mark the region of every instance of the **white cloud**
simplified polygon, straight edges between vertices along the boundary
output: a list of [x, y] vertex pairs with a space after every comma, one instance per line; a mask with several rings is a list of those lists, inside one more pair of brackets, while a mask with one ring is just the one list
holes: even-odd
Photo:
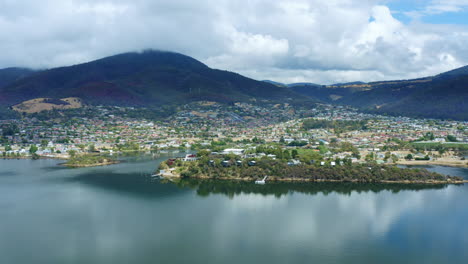
[[[424, 191], [402, 191], [396, 196], [389, 191], [383, 191], [378, 193], [353, 191], [348, 196], [335, 193], [308, 195], [297, 193], [291, 194], [278, 198], [256, 194], [240, 194], [228, 199], [215, 199], [221, 203], [219, 214], [214, 218], [213, 239], [217, 250], [231, 250], [236, 247], [237, 239], [241, 236], [246, 246], [250, 246], [267, 241], [271, 241], [272, 252], [276, 252], [280, 254], [288, 254], [297, 250], [297, 245], [302, 243], [312, 250], [319, 248], [323, 250], [330, 250], [334, 255], [360, 239], [366, 240], [372, 237], [385, 237], [396, 228], [395, 223], [404, 216], [416, 212], [423, 211], [432, 200], [454, 200], [452, 188], [440, 192]], [[233, 232], [231, 227], [241, 225], [245, 228], [243, 233]], [[281, 227], [272, 232], [272, 228], [281, 222]], [[278, 241], [289, 241], [292, 243], [274, 243]], [[248, 217], [252, 214], [256, 217]]]
[[415, 20], [419, 20], [424, 17], [433, 15], [437, 15], [445, 13], [455, 13], [459, 12], [466, 11], [468, 7], [468, 1], [464, 0], [432, 0], [427, 3], [423, 8], [417, 10], [407, 11], [402, 13], [408, 16]]
[[[303, 81], [326, 83], [361, 80], [366, 81], [399, 78], [411, 78], [434, 74], [468, 64], [468, 30], [467, 26], [429, 25], [418, 22], [404, 24], [393, 17], [390, 9], [378, 0], [335, 0], [329, 1], [307, 0], [270, 1], [264, 0], [239, 1], [225, 0], [174, 1], [126, 0], [48, 0], [39, 2], [31, 0], [2, 0], [0, 5], [0, 48], [4, 51], [0, 55], [0, 67], [16, 66], [51, 67], [78, 63], [122, 52], [151, 48], [176, 51], [195, 57], [213, 67], [235, 71], [257, 79], [271, 79], [284, 82]], [[455, 11], [468, 7], [468, 1], [439, 1], [429, 2], [426, 10]]]
[[468, 7], [468, 1], [466, 0], [434, 0], [426, 7], [425, 12], [431, 14], [436, 14], [448, 12], [457, 12], [461, 11], [467, 7]]

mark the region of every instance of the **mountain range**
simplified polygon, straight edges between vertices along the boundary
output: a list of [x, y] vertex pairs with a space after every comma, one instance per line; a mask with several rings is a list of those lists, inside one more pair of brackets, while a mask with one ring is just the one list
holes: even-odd
[[149, 107], [165, 105], [177, 105], [201, 100], [225, 103], [248, 102], [256, 104], [281, 102], [312, 107], [315, 102], [354, 106], [369, 112], [426, 117], [468, 120], [468, 107], [465, 101], [468, 97], [468, 66], [434, 76], [417, 79], [375, 82], [366, 83], [362, 82], [345, 83], [330, 85], [322, 85], [311, 83], [284, 84], [271, 81], [257, 81], [232, 72], [213, 69], [190, 57], [179, 53], [149, 50], [151, 51], [125, 53], [77, 65], [37, 71], [23, 68], [9, 68], [0, 70], [0, 120], [6, 108], [39, 98], [48, 98], [47, 103], [57, 102], [63, 105], [67, 102], [58, 100], [64, 98], [77, 98], [85, 104], [94, 105], [139, 106]]
[[342, 105], [351, 105], [367, 111], [384, 114], [399, 115], [407, 115], [419, 117], [434, 118], [445, 118], [461, 120], [468, 120], [468, 66], [467, 66], [434, 76], [409, 80], [401, 80], [365, 83], [359, 82], [324, 86], [310, 85], [303, 85], [291, 87], [293, 91], [319, 100], [323, 102]]
[[10, 68], [0, 69], [0, 88], [5, 86], [15, 81], [28, 76], [35, 72], [33, 70], [25, 68], [15, 68], [14, 67]]
[[24, 101], [42, 97], [58, 99], [68, 97], [78, 97], [88, 104], [120, 105], [133, 106], [153, 106], [165, 104], [179, 104], [194, 101], [207, 100], [228, 103], [242, 101], [259, 102], [263, 100], [272, 101], [292, 101], [299, 96], [292, 90], [248, 78], [232, 72], [213, 69], [194, 59], [178, 53], [155, 51], [147, 51], [139, 53], [125, 53], [82, 64], [29, 73], [21, 78], [20, 72], [9, 74], [17, 77], [7, 77], [3, 78], [0, 70], [0, 105], [14, 105]]

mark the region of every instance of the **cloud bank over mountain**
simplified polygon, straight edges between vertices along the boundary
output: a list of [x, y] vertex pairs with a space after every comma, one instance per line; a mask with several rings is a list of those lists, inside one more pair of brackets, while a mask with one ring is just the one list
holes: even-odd
[[[435, 0], [403, 12], [395, 8], [395, 3], [402, 1], [354, 0], [332, 0], [326, 1], [304, 0], [273, 1], [263, 0], [240, 1], [226, 0], [175, 1], [171, 0], [45, 0], [41, 1], [25, 0], [5, 0], [0, 2], [0, 63], [0, 67], [19, 66], [38, 68], [46, 68], [80, 63], [118, 53], [149, 48], [180, 52], [196, 58], [212, 67], [235, 71], [256, 79], [269, 79], [288, 83], [305, 81], [323, 84], [361, 80], [405, 79], [431, 75], [468, 64], [468, 18], [465, 24], [427, 23], [424, 18], [430, 16], [466, 12], [468, 1]], [[398, 20], [397, 15], [403, 13], [409, 21]]]

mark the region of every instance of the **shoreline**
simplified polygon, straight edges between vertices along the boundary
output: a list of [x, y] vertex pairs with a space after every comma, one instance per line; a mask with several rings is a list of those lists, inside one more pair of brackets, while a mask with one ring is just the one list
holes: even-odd
[[115, 160], [117, 161], [105, 162], [106, 163], [89, 164], [84, 164], [76, 165], [64, 163], [58, 164], [58, 165], [67, 167], [72, 168], [80, 168], [97, 167], [106, 166], [118, 164], [122, 163], [123, 162], [119, 161]]
[[433, 161], [399, 161], [394, 164], [401, 165], [407, 165], [411, 166], [424, 165], [446, 166], [447, 167], [468, 168], [468, 161], [464, 160], [465, 161], [459, 160], [461, 161], [440, 161], [437, 160]]
[[[0, 157], [0, 160], [34, 160], [32, 156], [21, 156], [19, 157]], [[42, 159], [59, 160], [68, 160], [68, 158], [62, 157], [53, 157], [41, 156], [36, 160]]]
[[77, 168], [96, 167], [113, 165], [118, 164], [123, 162], [119, 160], [108, 160], [104, 162], [99, 163], [81, 164], [66, 164], [71, 160], [73, 160], [69, 157], [56, 157], [44, 156], [40, 156], [36, 159], [31, 156], [25, 156], [13, 157], [9, 156], [11, 157], [0, 157], [0, 160], [50, 160], [54, 160], [65, 161], [56, 165], [66, 167], [73, 168]]
[[[407, 184], [436, 185], [445, 184], [462, 185], [468, 182], [468, 180], [451, 180], [449, 179], [445, 181], [432, 180], [422, 181], [412, 181], [408, 180], [390, 181], [386, 180], [378, 181], [372, 181], [350, 180], [342, 180], [322, 179], [300, 178], [286, 178], [275, 176], [269, 176], [265, 182], [291, 182], [298, 183], [303, 182], [312, 183], [316, 182], [317, 183], [327, 182], [332, 183], [359, 183], [366, 184], [370, 183], [379, 184]], [[210, 180], [235, 181], [250, 182], [254, 182], [259, 179], [248, 177], [214, 177], [203, 175], [199, 175], [186, 178], [187, 179]], [[168, 179], [185, 179], [178, 173], [166, 173], [159, 176]]]
[[[410, 184], [433, 185], [447, 184], [462, 185], [468, 182], [468, 180], [454, 181], [450, 180], [444, 181], [431, 180], [427, 181], [411, 181], [407, 180], [397, 181], [373, 181], [347, 180], [335, 180], [321, 179], [299, 178], [284, 178], [273, 176], [267, 178], [266, 182], [270, 181], [273, 182], [292, 182], [299, 183], [297, 182], [319, 183], [323, 182], [336, 183], [360, 183], [365, 184], [369, 183], [380, 184]], [[235, 181], [254, 182], [256, 179], [249, 177], [221, 177], [199, 176], [188, 177], [188, 179], [212, 180]], [[180, 176], [176, 176], [172, 177], [182, 179]]]

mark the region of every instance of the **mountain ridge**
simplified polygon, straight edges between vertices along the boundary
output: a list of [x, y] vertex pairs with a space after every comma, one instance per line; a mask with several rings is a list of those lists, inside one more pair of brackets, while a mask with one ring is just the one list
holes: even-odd
[[80, 64], [46, 70], [15, 81], [1, 88], [0, 104], [11, 106], [35, 98], [55, 98], [78, 97], [90, 104], [124, 105], [133, 106], [151, 106], [163, 104], [177, 104], [200, 100], [209, 100], [229, 103], [241, 101], [274, 100], [278, 101], [285, 100], [299, 96], [289, 89], [258, 81], [245, 77], [236, 73], [210, 68], [204, 64], [188, 56], [179, 53], [162, 51], [149, 50], [142, 52], [132, 52], [120, 54]]
[[[257, 103], [273, 102], [278, 103], [287, 103], [311, 107], [317, 102], [354, 106], [366, 111], [374, 113], [468, 120], [468, 107], [464, 100], [468, 98], [468, 65], [437, 75], [415, 79], [371, 82], [356, 82], [321, 85], [310, 83], [285, 84], [271, 81], [258, 81], [233, 72], [213, 69], [193, 58], [179, 53], [165, 51], [147, 50], [142, 52], [131, 52], [114, 55], [85, 63], [39, 71], [22, 68], [12, 68], [0, 69], [0, 108], [4, 109], [32, 99], [43, 98], [59, 99], [73, 97], [81, 98], [84, 104], [97, 105], [135, 106], [150, 107], [165, 105], [178, 105], [195, 101], [214, 101], [224, 103], [244, 102]], [[0, 115], [5, 111], [0, 109]]]
[[4, 86], [15, 81], [28, 76], [38, 71], [26, 68], [14, 67], [10, 67], [8, 68], [0, 69], [0, 89]]
[[344, 83], [318, 87], [310, 86], [296, 86], [290, 88], [298, 93], [321, 101], [327, 103], [353, 106], [372, 113], [399, 115], [404, 115], [417, 117], [468, 120], [468, 104], [465, 102], [468, 98], [468, 66], [464, 66], [438, 75], [414, 79], [404, 80], [395, 80], [371, 82], [366, 83], [360, 82]]

